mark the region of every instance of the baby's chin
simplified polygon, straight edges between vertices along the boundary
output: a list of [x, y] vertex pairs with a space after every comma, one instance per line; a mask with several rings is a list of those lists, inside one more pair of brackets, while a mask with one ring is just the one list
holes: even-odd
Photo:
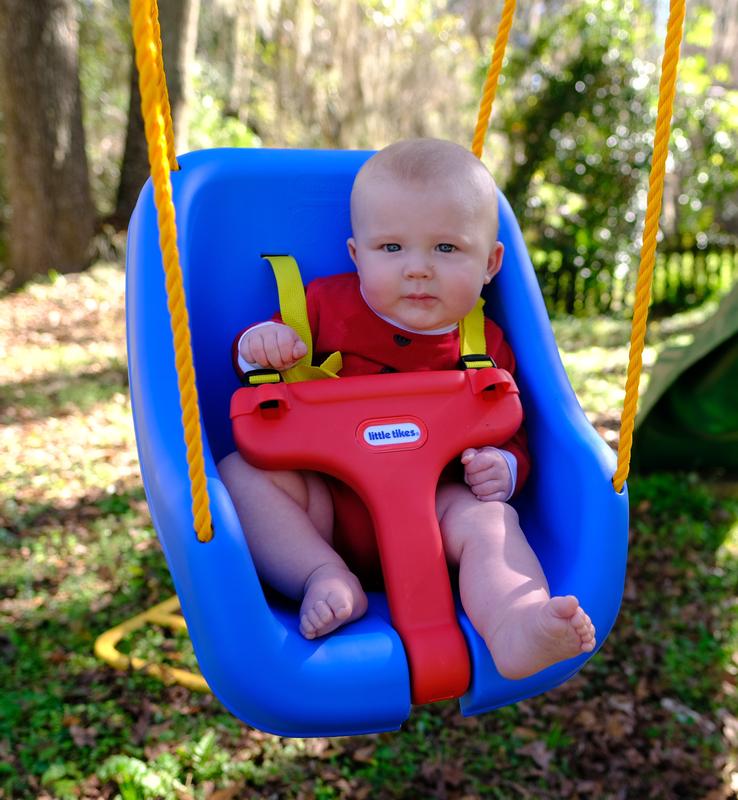
[[365, 294], [364, 299], [375, 314], [396, 327], [418, 333], [432, 333], [451, 329], [457, 324], [459, 320], [449, 318], [448, 310], [440, 299], [431, 295], [414, 298], [402, 296], [391, 302], [378, 302]]
[[408, 331], [423, 334], [445, 333], [452, 329], [457, 325], [457, 321], [453, 320], [437, 319], [419, 319], [413, 315], [404, 315], [399, 317], [387, 317], [395, 326]]

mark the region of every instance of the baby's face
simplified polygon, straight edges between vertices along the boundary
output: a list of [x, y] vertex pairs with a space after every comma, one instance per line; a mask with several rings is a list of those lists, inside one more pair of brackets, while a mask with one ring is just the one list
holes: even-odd
[[353, 214], [354, 237], [348, 240], [349, 252], [356, 265], [365, 299], [373, 310], [404, 327], [420, 331], [431, 331], [451, 326], [470, 313], [485, 286], [501, 267], [502, 247], [496, 240], [496, 223], [491, 220], [489, 210], [456, 186], [429, 186], [385, 178], [363, 187], [354, 205]]

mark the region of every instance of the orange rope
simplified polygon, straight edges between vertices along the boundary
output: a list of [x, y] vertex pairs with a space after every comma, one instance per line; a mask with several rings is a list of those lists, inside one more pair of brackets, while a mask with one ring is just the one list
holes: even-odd
[[617, 468], [613, 476], [613, 484], [616, 491], [621, 492], [629, 471], [633, 433], [639, 386], [654, 263], [659, 219], [661, 211], [668, 145], [675, 92], [677, 68], [685, 14], [685, 0], [671, 0], [663, 58], [653, 156], [650, 174], [646, 216], [634, 307], [624, 404], [622, 413]]
[[189, 475], [191, 485], [194, 526], [199, 540], [208, 542], [212, 537], [212, 526], [204, 465], [200, 416], [182, 274], [177, 243], [177, 233], [170, 172], [170, 163], [174, 152], [168, 148], [166, 102], [161, 87], [165, 80], [161, 67], [161, 53], [157, 43], [153, 20], [157, 16], [156, 0], [131, 0], [131, 15], [142, 102], [142, 107], [159, 229], [159, 239], [165, 273], [167, 300], [171, 321]]
[[473, 137], [471, 149], [475, 156], [481, 158], [499, 78], [511, 28], [516, 4], [516, 0], [505, 0], [501, 20], [499, 25], [493, 50], [493, 54], [483, 88], [475, 131]]

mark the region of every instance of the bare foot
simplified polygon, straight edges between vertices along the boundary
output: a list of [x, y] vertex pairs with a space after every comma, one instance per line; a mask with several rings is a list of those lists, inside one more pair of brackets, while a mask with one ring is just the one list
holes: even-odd
[[315, 570], [306, 581], [305, 592], [300, 610], [300, 631], [306, 639], [312, 639], [328, 634], [339, 627], [360, 617], [365, 613], [368, 605], [366, 596], [357, 577], [347, 569], [337, 565], [327, 564]]
[[511, 609], [487, 642], [499, 673], [509, 679], [521, 679], [559, 662], [593, 650], [596, 644], [594, 624], [580, 606], [576, 597], [570, 596], [555, 597], [543, 602]]

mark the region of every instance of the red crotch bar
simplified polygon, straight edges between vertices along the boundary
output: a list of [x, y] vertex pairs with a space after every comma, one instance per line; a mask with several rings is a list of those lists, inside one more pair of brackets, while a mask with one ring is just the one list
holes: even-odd
[[290, 383], [267, 384], [237, 390], [231, 400], [231, 415], [235, 441], [240, 454], [252, 465], [267, 469], [309, 469], [329, 474], [348, 484], [367, 505], [374, 525], [392, 621], [405, 646], [410, 670], [413, 703], [425, 703], [463, 695], [470, 681], [469, 655], [456, 616], [435, 506], [436, 487], [443, 467], [466, 448], [505, 442], [523, 422], [517, 386], [508, 372], [493, 367], [475, 370], [392, 374]]

